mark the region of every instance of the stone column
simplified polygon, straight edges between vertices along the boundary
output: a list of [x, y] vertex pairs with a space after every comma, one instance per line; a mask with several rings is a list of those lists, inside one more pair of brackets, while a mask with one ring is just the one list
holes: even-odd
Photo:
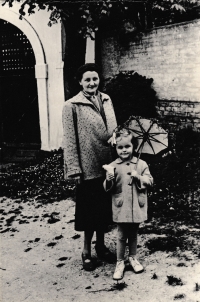
[[48, 66], [47, 64], [43, 64], [41, 65], [35, 65], [35, 76], [37, 80], [38, 96], [39, 116], [40, 123], [41, 141], [41, 149], [47, 151], [51, 150], [50, 149], [50, 139], [49, 118], [49, 106], [48, 101], [47, 86], [48, 70]]
[[86, 44], [86, 50], [85, 59], [85, 63], [95, 63], [95, 33], [92, 33], [92, 35], [94, 39], [94, 40], [90, 38], [92, 37], [87, 37]]

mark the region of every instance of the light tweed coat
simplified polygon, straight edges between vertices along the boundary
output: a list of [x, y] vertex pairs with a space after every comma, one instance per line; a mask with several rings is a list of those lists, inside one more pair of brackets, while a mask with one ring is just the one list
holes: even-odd
[[110, 147], [106, 141], [111, 137], [113, 131], [117, 125], [113, 106], [110, 97], [104, 93], [100, 93], [101, 98], [105, 114], [106, 125], [100, 113], [93, 104], [85, 97], [81, 91], [76, 96], [65, 102], [63, 109], [63, 128], [64, 132], [63, 139], [65, 179], [76, 174], [81, 174], [84, 180], [97, 178], [103, 176], [103, 172], [102, 165], [112, 160]]
[[147, 163], [143, 160], [139, 160], [137, 165], [136, 170], [139, 175], [139, 181], [129, 185], [131, 178], [131, 172], [135, 169], [137, 158], [133, 157], [131, 161], [127, 163], [124, 162], [119, 158], [114, 161], [109, 165], [115, 168], [115, 179], [111, 182], [111, 186], [108, 188], [108, 183], [104, 180], [104, 190], [112, 192], [112, 203], [113, 221], [119, 223], [140, 223], [147, 220], [147, 187], [153, 185], [153, 179], [150, 173]]

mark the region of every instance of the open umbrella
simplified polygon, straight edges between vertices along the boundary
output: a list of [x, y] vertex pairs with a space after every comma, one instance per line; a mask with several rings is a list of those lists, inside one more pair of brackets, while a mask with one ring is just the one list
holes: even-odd
[[151, 154], [157, 154], [168, 147], [168, 132], [159, 126], [157, 120], [153, 119], [148, 119], [137, 117], [135, 117], [131, 116], [128, 121], [124, 123], [123, 127], [130, 130], [133, 134], [133, 136], [137, 138], [138, 142], [138, 147], [136, 151], [138, 152], [140, 157], [141, 152], [142, 153]]
[[[138, 147], [136, 151], [138, 153], [138, 157], [136, 165], [137, 166], [141, 153], [152, 154], [157, 154], [168, 147], [168, 132], [163, 129], [163, 128], [159, 126], [157, 120], [153, 119], [146, 119], [144, 118], [131, 116], [123, 125], [116, 127], [118, 128], [114, 131], [116, 132], [123, 128], [130, 130], [133, 134], [133, 136], [137, 138], [138, 142]], [[130, 185], [132, 183], [132, 179], [131, 181]], [[114, 135], [114, 139], [115, 141], [115, 137]]]

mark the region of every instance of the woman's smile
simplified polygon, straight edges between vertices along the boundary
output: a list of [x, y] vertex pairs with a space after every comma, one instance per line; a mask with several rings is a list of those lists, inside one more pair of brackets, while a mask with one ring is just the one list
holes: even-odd
[[90, 94], [95, 94], [99, 86], [99, 84], [100, 80], [97, 72], [93, 71], [88, 71], [84, 73], [80, 82], [80, 84], [85, 92], [89, 93]]

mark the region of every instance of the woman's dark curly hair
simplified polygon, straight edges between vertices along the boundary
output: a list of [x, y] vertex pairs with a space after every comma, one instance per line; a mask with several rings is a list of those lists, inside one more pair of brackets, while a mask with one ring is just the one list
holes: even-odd
[[80, 82], [84, 73], [88, 71], [94, 71], [98, 73], [100, 79], [101, 75], [100, 67], [94, 63], [87, 63], [79, 67], [76, 74], [76, 78], [78, 81], [79, 82]]

